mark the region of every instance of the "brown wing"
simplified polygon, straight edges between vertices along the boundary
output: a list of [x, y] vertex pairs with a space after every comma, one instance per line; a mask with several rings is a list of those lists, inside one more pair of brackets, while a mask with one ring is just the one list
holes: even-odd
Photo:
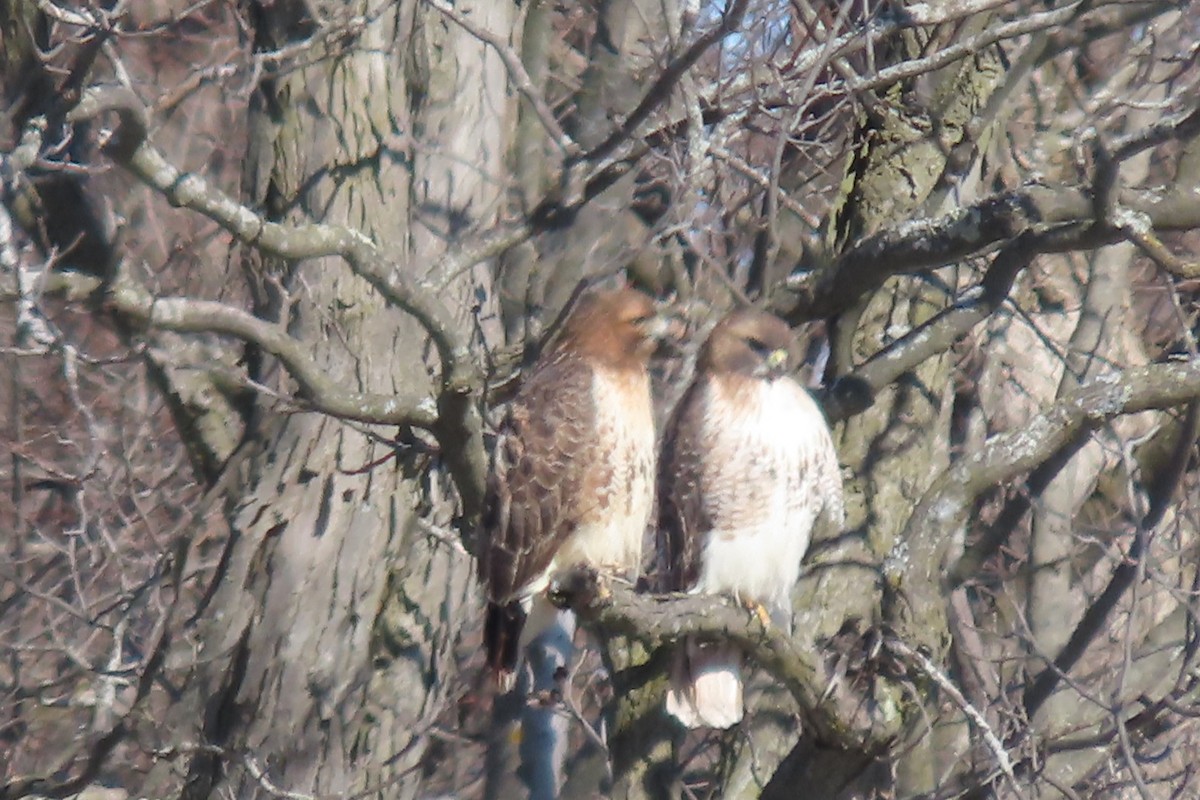
[[591, 452], [596, 449], [596, 410], [592, 390], [592, 369], [581, 359], [563, 355], [536, 371], [515, 398], [501, 424], [491, 471], [482, 522], [481, 577], [490, 601], [501, 604], [513, 600], [548, 567], [557, 549], [578, 525], [583, 483]]
[[702, 482], [704, 460], [712, 444], [704, 441], [703, 424], [705, 395], [703, 378], [698, 378], [686, 390], [671, 417], [664, 437], [658, 474], [659, 513], [657, 530], [658, 544], [658, 568], [661, 591], [686, 591], [694, 586], [698, 578], [704, 537], [711, 529], [712, 523], [705, 509]]

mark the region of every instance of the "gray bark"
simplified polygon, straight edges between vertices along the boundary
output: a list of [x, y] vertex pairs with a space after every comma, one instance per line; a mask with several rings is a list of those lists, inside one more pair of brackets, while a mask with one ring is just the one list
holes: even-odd
[[[681, 794], [680, 759], [696, 750], [661, 715], [663, 663], [684, 630], [732, 638], [769, 681], [739, 730], [714, 742], [690, 767], [725, 797], [928, 795], [934, 791], [992, 792], [999, 763], [1040, 791], [1049, 779], [1088, 797], [1104, 769], [1130, 778], [1155, 768], [1133, 752], [1161, 740], [1196, 696], [1193, 630], [1195, 520], [1187, 514], [1138, 514], [1143, 484], [1163, 509], [1178, 484], [1195, 494], [1186, 465], [1197, 423], [1167, 425], [1144, 449], [1132, 443], [1152, 428], [1129, 414], [1194, 402], [1200, 393], [1191, 310], [1197, 266], [1181, 256], [1200, 222], [1193, 65], [1173, 49], [1191, 20], [1159, 3], [1098, 3], [1023, 12], [979, 2], [912, 3], [839, 35], [837, 48], [782, 43], [757, 4], [728, 3], [730, 24], [688, 68], [680, 60], [718, 19], [704, 4], [614, 0], [576, 9], [547, 2], [281, 2], [249, 5], [259, 69], [242, 207], [206, 184], [204, 138], [132, 109], [81, 104], [35, 134], [34, 156], [59, 148], [59, 121], [73, 135], [93, 198], [112, 187], [101, 168], [118, 163], [189, 218], [218, 223], [242, 250], [227, 273], [213, 267], [226, 242], [192, 257], [205, 286], [156, 283], [108, 237], [90, 237], [59, 270], [42, 265], [37, 290], [1, 288], [20, 316], [53, 296], [116, 324], [149, 360], [209, 494], [170, 555], [177, 570], [194, 535], [196, 574], [217, 588], [192, 622], [164, 614], [164, 634], [140, 661], [124, 640], [138, 620], [78, 616], [71, 631], [97, 632], [109, 651], [46, 679], [83, 676], [59, 709], [28, 672], [13, 704], [80, 723], [31, 726], [69, 755], [0, 785], [0, 797], [64, 796], [97, 781], [129, 749], [158, 762], [145, 794], [157, 795], [186, 768], [185, 796], [417, 796], [435, 759], [428, 733], [491, 698], [454, 673], [471, 655], [478, 608], [469, 553], [484, 464], [479, 407], [509, 388], [482, 384], [478, 361], [507, 374], [580, 278], [627, 269], [647, 285], [680, 288], [699, 328], [720, 312], [704, 301], [759, 291], [794, 322], [836, 317], [829, 404], [848, 481], [849, 531], [818, 534], [797, 598], [797, 638], [758, 629], [741, 608], [716, 598], [662, 598], [620, 590], [584, 624], [609, 653], [614, 798]], [[534, 797], [588, 796], [604, 785], [604, 758], [563, 759], [581, 731], [554, 697], [571, 646], [568, 628], [532, 659], [535, 686], [497, 719], [523, 718], [519, 739]], [[68, 22], [74, 7], [11, 3], [4, 16], [3, 83], [38, 62], [19, 32], [48, 13], [74, 40], [48, 57], [87, 84], [120, 64], [100, 42], [136, 43], [164, 5], [123, 18], [121, 30]], [[828, 227], [830, 253], [772, 287], [780, 258], [817, 255], [812, 221], [827, 209], [823, 181], [842, 134], [791, 128], [830, 93], [846, 104], [820, 124], [841, 125], [859, 100], [862, 139]], [[1, 272], [97, 227], [98, 218], [42, 231], [28, 192], [44, 163], [5, 151], [5, 209], [23, 233], [0, 237]], [[1161, 359], [1141, 353], [1137, 294], [1160, 280], [1178, 306]], [[493, 798], [520, 795], [512, 730], [498, 725], [487, 790]], [[24, 591], [35, 559], [0, 575], [0, 614], [63, 602]], [[27, 436], [35, 368], [13, 367], [10, 438]], [[1103, 155], [1062, 148], [1077, 127], [1096, 126], [1121, 168], [1106, 177]], [[33, 523], [22, 482], [39, 453], [10, 459], [15, 529]], [[724, 69], [755, 36], [781, 48], [741, 73]], [[1012, 106], [1032, 116], [1007, 127], [1012, 147], [988, 147], [988, 127]], [[975, 203], [985, 156], [1007, 158], [995, 195]], [[1090, 85], [1116, 40], [1134, 49], [1124, 72]], [[792, 37], [833, 23], [800, 0]], [[2, 669], [32, 657], [23, 620]], [[986, 48], [999, 38], [1017, 55], [1007, 76]], [[153, 573], [155, 603], [191, 585]], [[255, 304], [220, 289], [243, 269]], [[476, 723], [434, 735], [472, 748]], [[689, 240], [702, 225], [719, 218], [725, 239]], [[134, 128], [172, 146], [135, 151]], [[953, 441], [958, 407], [971, 406], [970, 431]], [[474, 792], [475, 763], [454, 775], [457, 790]], [[657, 194], [661, 219], [641, 213], [646, 188]], [[27, 723], [7, 708], [0, 736]], [[1051, 21], [1014, 40], [1012, 28], [1040, 19]], [[0, 118], [6, 140], [29, 120]], [[148, 247], [148, 262], [170, 261], [169, 247]], [[209, 552], [225, 525], [224, 558]], [[6, 553], [31, 558], [21, 538]], [[133, 236], [153, 227], [134, 214]]]
[[[277, 787], [321, 795], [369, 792], [391, 797], [415, 796], [427, 731], [451, 697], [459, 634], [477, 611], [470, 556], [460, 547], [429, 534], [418, 518], [445, 526], [454, 512], [443, 475], [398, 452], [389, 460], [391, 431], [364, 429], [324, 416], [279, 414], [266, 397], [229, 505], [231, 555], [201, 645], [204, 678], [195, 687], [204, 702], [202, 741], [222, 747], [226, 758], [195, 757], [184, 796], [204, 797], [216, 790], [247, 798], [266, 793], [262, 781], [242, 766], [252, 758]], [[278, 76], [262, 86], [247, 173], [248, 192], [279, 220], [347, 224], [373, 239], [398, 269], [447, 286], [443, 299], [465, 327], [474, 288], [491, 291], [481, 271], [451, 275], [425, 274], [438, 254], [453, 246], [462, 214], [495, 213], [497, 189], [485, 176], [499, 169], [507, 147], [505, 75], [494, 53], [425, 4], [398, 3], [372, 14], [346, 53]], [[278, 276], [286, 293], [277, 312], [292, 336], [308, 344], [317, 365], [345, 387], [378, 394], [430, 384], [439, 364], [424, 360], [426, 331], [333, 258], [251, 265], [265, 285]], [[316, 21], [291, 4], [259, 8], [258, 48], [277, 49]], [[512, 24], [506, 4], [483, 3], [476, 15], [500, 30]], [[332, 3], [313, 12], [324, 25], [369, 8]], [[475, 216], [467, 222], [486, 226], [493, 219]]]

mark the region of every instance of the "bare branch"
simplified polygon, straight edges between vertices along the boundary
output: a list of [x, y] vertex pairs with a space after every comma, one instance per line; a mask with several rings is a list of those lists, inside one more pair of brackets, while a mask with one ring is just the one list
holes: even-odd
[[936, 684], [971, 721], [981, 733], [986, 744], [995, 757], [998, 766], [1018, 798], [1023, 797], [1014, 772], [1012, 760], [1003, 744], [982, 713], [969, 702], [950, 678], [931, 660], [921, 652], [896, 639], [890, 639], [887, 644], [890, 649], [912, 664]]
[[1150, 488], [1150, 506], [1139, 526], [1139, 535], [1135, 537], [1124, 557], [1113, 571], [1108, 583], [1095, 601], [1086, 609], [1065, 645], [1051, 664], [1029, 682], [1023, 696], [1023, 705], [1030, 718], [1039, 710], [1066, 674], [1077, 664], [1094, 638], [1103, 631], [1108, 619], [1120, 599], [1132, 586], [1145, 553], [1145, 533], [1157, 526], [1170, 506], [1176, 489], [1183, 478], [1200, 426], [1200, 402], [1191, 401], [1173, 452], [1164, 470], [1157, 476]]
[[116, 311], [148, 327], [185, 333], [212, 333], [229, 336], [256, 344], [279, 360], [299, 385], [301, 399], [314, 410], [345, 419], [391, 425], [411, 425], [431, 430], [438, 423], [433, 399], [414, 387], [408, 387], [393, 395], [346, 392], [309, 357], [307, 348], [278, 325], [267, 322], [240, 309], [217, 302], [177, 297], [159, 298], [151, 295], [125, 274], [109, 287], [106, 300]]
[[181, 538], [177, 541], [172, 557], [171, 580], [175, 590], [171, 600], [152, 635], [152, 644], [138, 674], [134, 696], [127, 710], [105, 732], [91, 736], [87, 754], [82, 766], [74, 776], [63, 778], [46, 775], [18, 776], [0, 786], [0, 800], [16, 800], [34, 794], [52, 798], [62, 798], [77, 794], [94, 781], [106, 764], [110, 754], [131, 732], [130, 720], [135, 719], [155, 680], [162, 669], [172, 642], [172, 622], [178, 608], [180, 596], [179, 587], [186, 563], [187, 541]]
[[880, 71], [868, 79], [849, 84], [850, 91], [862, 91], [881, 88], [921, 75], [927, 74], [960, 60], [970, 57], [999, 42], [1036, 32], [1058, 27], [1075, 19], [1087, 5], [1081, 0], [1048, 10], [1022, 15], [1013, 21], [988, 27], [985, 31], [937, 51], [928, 57], [910, 60]]
[[1080, 433], [1092, 430], [1120, 415], [1177, 406], [1200, 398], [1200, 359], [1194, 358], [1134, 368], [1092, 380], [1035, 417], [1022, 428], [993, 436], [980, 451], [953, 464], [929, 489], [909, 519], [902, 538], [908, 545], [904, 583], [925, 581], [918, 585], [939, 585], [943, 579], [941, 555], [953, 532], [963, 525], [974, 501], [981, 493], [1041, 464]]
[[904, 17], [917, 25], [928, 25], [941, 24], [952, 19], [960, 19], [1004, 6], [1010, 0], [955, 0], [953, 2], [917, 3], [905, 5], [902, 11]]
[[[831, 681], [820, 654], [802, 648], [781, 629], [764, 624], [760, 618], [729, 599], [713, 595], [650, 595], [636, 593], [631, 586], [615, 581], [610, 582], [585, 568], [578, 568], [561, 577], [550, 589], [552, 603], [576, 611], [581, 621], [597, 626], [607, 633], [628, 636], [643, 642], [649, 650], [678, 643], [684, 636], [693, 635], [731, 642], [741, 647], [748, 657], [782, 683], [805, 711], [814, 730], [826, 741], [848, 747], [863, 747], [870, 741], [886, 741], [897, 731], [888, 729], [869, 730], [846, 725], [841, 719], [833, 693], [827, 691]], [[891, 719], [889, 725], [901, 725], [900, 719]]]
[[[346, 392], [312, 361], [306, 348], [282, 328], [234, 307], [217, 302], [178, 297], [160, 298], [150, 294], [130, 277], [124, 274], [109, 286], [105, 299], [110, 309], [145, 327], [184, 333], [209, 333], [227, 336], [255, 344], [278, 359], [299, 386], [301, 397], [296, 399], [297, 405], [344, 419], [386, 425], [409, 425], [431, 430], [437, 425], [437, 416], [433, 398], [413, 388], [396, 395]], [[43, 293], [51, 295], [60, 293], [72, 299], [83, 299], [102, 288], [102, 282], [96, 278], [76, 273], [53, 273], [46, 277]]]
[[1186, 261], [1177, 256], [1154, 234], [1151, 221], [1145, 215], [1119, 208], [1112, 221], [1121, 228], [1130, 241], [1134, 243], [1142, 252], [1164, 270], [1178, 278], [1189, 279], [1200, 278], [1200, 261]]
[[870, 406], [875, 393], [926, 360], [950, 349], [958, 339], [986, 319], [1004, 302], [1017, 276], [1030, 262], [1044, 237], [1030, 232], [1020, 235], [997, 254], [979, 285], [963, 293], [953, 305], [939, 312], [931, 319], [887, 345], [847, 376], [843, 376], [831, 387], [825, 399], [824, 408], [831, 421], [838, 421], [863, 411]]
[[595, 162], [603, 161], [624, 142], [632, 138], [642, 124], [656, 108], [665, 103], [674, 87], [686, 72], [714, 45], [739, 27], [749, 5], [748, 0], [733, 0], [730, 6], [724, 10], [720, 23], [702, 35], [681, 54], [662, 69], [637, 106], [626, 116], [621, 125], [603, 141], [583, 156], [583, 160]]
[[[439, 353], [442, 370], [436, 420], [426, 419], [443, 445], [443, 454], [456, 480], [468, 520], [476, 515], [482, 501], [486, 463], [478, 401], [484, 382], [466, 336], [434, 291], [412, 280], [410, 271], [388, 261], [368, 238], [349, 228], [324, 224], [286, 225], [268, 221], [209, 184], [199, 175], [183, 173], [168, 162], [146, 139], [146, 113], [135, 95], [125, 89], [109, 87], [87, 91], [68, 117], [73, 123], [115, 111], [120, 121], [106, 151], [144, 183], [160, 192], [173, 204], [199, 212], [230, 232], [240, 241], [273, 256], [293, 260], [337, 255], [388, 300], [414, 317], [426, 329]], [[246, 331], [245, 319], [237, 323]]]
[[[1033, 184], [995, 196], [937, 219], [914, 220], [863, 239], [830, 265], [816, 272], [792, 275], [784, 289], [777, 290], [773, 305], [794, 323], [831, 316], [850, 307], [860, 297], [883, 284], [889, 276], [930, 271], [983, 252], [1028, 230], [1050, 233], [1051, 226], [1076, 223], [1075, 227], [1063, 227], [1041, 240], [1037, 253], [1049, 253], [1096, 248], [1125, 240], [1126, 232], [1114, 224], [1095, 220], [1091, 191], [1082, 187], [1056, 187]], [[1200, 206], [1185, 199], [1180, 192], [1170, 193], [1126, 189], [1115, 194], [1121, 206], [1146, 216], [1155, 230], [1184, 230], [1200, 227]]]
[[538, 118], [556, 144], [567, 158], [573, 158], [581, 153], [581, 148], [561, 127], [542, 95], [534, 85], [519, 57], [505, 41], [486, 29], [474, 23], [465, 15], [457, 11], [443, 0], [427, 0], [430, 5], [476, 38], [493, 48], [501, 59], [516, 89], [530, 104]]

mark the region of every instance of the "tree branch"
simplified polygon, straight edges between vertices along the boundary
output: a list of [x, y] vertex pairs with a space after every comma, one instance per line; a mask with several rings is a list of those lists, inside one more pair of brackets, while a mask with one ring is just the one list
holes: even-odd
[[516, 52], [499, 36], [476, 24], [444, 0], [426, 0], [432, 7], [476, 38], [492, 48], [501, 59], [515, 88], [529, 103], [539, 120], [566, 158], [573, 158], [581, 153], [581, 148], [562, 128], [542, 94], [538, 91]]
[[309, 349], [278, 325], [260, 319], [240, 309], [217, 302], [178, 297], [160, 298], [151, 295], [126, 275], [122, 275], [109, 288], [106, 301], [114, 310], [136, 322], [149, 327], [183, 333], [210, 333], [229, 336], [255, 344], [278, 359], [298, 385], [301, 397], [310, 408], [339, 418], [388, 425], [411, 425], [427, 429], [433, 429], [437, 422], [433, 399], [413, 387], [402, 389], [395, 395], [347, 392], [327, 375], [309, 356]]
[[657, 107], [666, 102], [675, 86], [686, 72], [715, 44], [738, 28], [748, 8], [748, 0], [732, 0], [731, 4], [723, 13], [720, 23], [702, 35], [682, 53], [659, 71], [656, 78], [638, 104], [608, 137], [581, 157], [581, 161], [600, 162], [604, 160], [624, 142], [632, 138], [639, 127]]
[[[412, 271], [388, 261], [367, 237], [351, 229], [327, 224], [287, 225], [268, 221], [207, 183], [202, 177], [175, 169], [147, 140], [146, 111], [133, 93], [120, 87], [90, 88], [68, 115], [68, 121], [77, 122], [115, 111], [119, 122], [104, 151], [148, 186], [162, 193], [172, 204], [200, 212], [245, 243], [269, 255], [288, 260], [337, 256], [390, 302], [410, 314], [424, 327], [437, 349], [442, 368], [436, 418], [406, 399], [409, 415], [422, 420], [438, 438], [463, 501], [465, 517], [474, 519], [482, 503], [487, 465], [478, 403], [484, 380], [463, 331], [435, 293], [411, 278]], [[271, 342], [279, 352], [294, 356], [289, 345], [241, 318], [225, 314], [223, 323]], [[320, 377], [305, 370], [302, 362], [293, 358], [292, 365], [301, 370], [310, 388], [332, 404], [335, 396], [325, 393]], [[171, 323], [171, 313], [187, 315], [189, 309], [169, 306], [161, 317]], [[351, 414], [365, 409], [344, 401], [336, 407]], [[179, 318], [174, 324], [190, 325], [195, 319]], [[386, 404], [373, 410], [388, 411]]]
[[[1029, 255], [1097, 248], [1133, 238], [1153, 250], [1153, 231], [1188, 230], [1200, 227], [1200, 208], [1191, 197], [1196, 186], [1174, 185], [1168, 191], [1123, 189], [1114, 185], [1116, 165], [1148, 148], [1173, 140], [1190, 141], [1200, 135], [1200, 108], [1193, 108], [1115, 141], [1110, 152], [1111, 171], [1100, 170], [1093, 186], [1053, 187], [1033, 183], [989, 198], [937, 219], [913, 220], [864, 238], [823, 269], [789, 276], [773, 298], [773, 306], [794, 324], [843, 312], [894, 275], [924, 272], [954, 263], [1030, 232], [1044, 235], [1029, 248]], [[1192, 276], [1191, 265], [1181, 265], [1172, 270], [1182, 277]], [[1170, 269], [1177, 263], [1171, 259], [1158, 259]]]
[[[1037, 253], [1054, 253], [1101, 247], [1127, 239], [1124, 228], [1095, 218], [1091, 191], [1084, 187], [1051, 187], [1033, 184], [988, 198], [938, 219], [913, 220], [864, 238], [829, 265], [815, 272], [793, 273], [776, 292], [771, 305], [793, 324], [835, 315], [852, 306], [860, 297], [882, 285], [890, 276], [928, 272], [978, 254], [1029, 231], [1047, 233], [1062, 225], [1057, 234], [1042, 241]], [[1188, 230], [1200, 227], [1200, 206], [1184, 197], [1188, 193], [1125, 189], [1115, 194], [1121, 207], [1145, 216], [1154, 230]]]
[[951, 306], [939, 312], [929, 320], [884, 347], [848, 375], [840, 377], [828, 390], [823, 407], [831, 423], [845, 419], [869, 408], [876, 393], [926, 360], [950, 349], [958, 339], [990, 316], [1006, 299], [1017, 276], [1029, 263], [1046, 237], [1027, 232], [1019, 236], [996, 255], [979, 285], [967, 291]]
[[908, 557], [904, 558], [903, 584], [937, 586], [943, 582], [942, 554], [953, 533], [964, 525], [974, 501], [981, 493], [1043, 463], [1082, 432], [1092, 431], [1117, 416], [1180, 405], [1200, 398], [1200, 357], [1134, 368], [1092, 380], [1029, 421], [1023, 428], [992, 436], [980, 451], [953, 464], [930, 488], [910, 517], [901, 540], [908, 543]]
[[893, 639], [887, 642], [887, 646], [900, 657], [914, 665], [927, 677], [935, 683], [941, 690], [971, 721], [980, 733], [986, 745], [996, 759], [997, 766], [1003, 774], [1017, 797], [1023, 797], [1013, 769], [1012, 760], [1003, 744], [984, 715], [970, 703], [950, 678], [939, 667], [923, 653], [910, 647], [904, 642]]
[[[57, 774], [18, 776], [0, 786], [0, 800], [19, 800], [32, 794], [50, 798], [63, 798], [79, 794], [99, 776], [113, 750], [130, 735], [133, 727], [130, 723], [142, 714], [141, 707], [164, 665], [173, 640], [174, 629], [172, 624], [179, 607], [181, 595], [180, 588], [186, 565], [189, 539], [180, 537], [175, 540], [169, 570], [170, 580], [174, 589], [172, 597], [150, 635], [151, 644], [137, 676], [134, 693], [127, 708], [106, 731], [88, 737], [89, 745], [85, 758], [72, 758], [63, 764]], [[83, 763], [74, 776], [62, 777], [79, 762]]]
[[1194, 400], [1189, 405], [1172, 453], [1165, 467], [1148, 486], [1148, 510], [1128, 551], [1114, 570], [1099, 597], [1085, 611], [1062, 650], [1055, 658], [1052, 666], [1048, 666], [1029, 683], [1023, 695], [1023, 703], [1027, 716], [1032, 719], [1061, 681], [1061, 677], [1069, 672], [1084, 654], [1092, 640], [1102, 631], [1117, 603], [1134, 582], [1138, 572], [1138, 566], [1143, 557], [1148, 534], [1162, 519], [1171, 505], [1174, 494], [1186, 471], [1200, 428], [1200, 403]]
[[[1036, 255], [1110, 244], [1125, 238], [1133, 241], [1165, 269], [1180, 278], [1200, 276], [1200, 265], [1186, 263], [1172, 255], [1153, 234], [1156, 219], [1144, 207], [1156, 203], [1154, 194], [1117, 191], [1118, 164], [1149, 147], [1174, 139], [1190, 140], [1200, 134], [1200, 109], [1194, 109], [1117, 140], [1110, 150], [1097, 147], [1098, 168], [1092, 191], [1085, 196], [1080, 189], [1057, 190], [1057, 199], [1042, 185], [991, 198], [971, 208], [932, 222], [917, 222], [872, 236], [847, 252], [835, 266], [826, 292], [810, 278], [799, 282], [816, 291], [806, 297], [817, 307], [831, 302], [833, 311], [844, 311], [843, 304], [878, 286], [890, 275], [943, 266], [1001, 242], [1005, 242], [977, 287], [964, 293], [953, 305], [881, 349], [828, 390], [825, 413], [835, 422], [868, 409], [875, 393], [927, 359], [949, 349], [956, 340], [992, 314], [1007, 297], [1015, 279]], [[1159, 228], [1200, 227], [1200, 212], [1180, 219], [1176, 203], [1168, 196], [1160, 208]], [[1039, 222], [1058, 223], [1039, 229]], [[1137, 205], [1122, 205], [1122, 198]], [[1083, 200], [1091, 205], [1084, 211]]]
[[735, 643], [757, 665], [771, 674], [791, 693], [805, 713], [808, 725], [824, 742], [840, 747], [871, 750], [897, 735], [903, 722], [899, 718], [872, 720], [879, 725], [874, 730], [848, 724], [835, 690], [839, 688], [818, 651], [803, 648], [782, 630], [765, 624], [755, 615], [728, 598], [712, 595], [659, 595], [639, 594], [626, 584], [605, 579], [589, 569], [580, 566], [562, 576], [548, 589], [550, 598], [557, 606], [575, 611], [582, 623], [599, 627], [608, 634], [628, 636], [644, 643], [649, 651], [677, 643], [685, 636], [709, 637]]

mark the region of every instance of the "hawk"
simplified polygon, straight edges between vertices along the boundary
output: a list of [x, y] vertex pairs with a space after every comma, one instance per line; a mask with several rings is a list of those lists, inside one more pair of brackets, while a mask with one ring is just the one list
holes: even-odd
[[518, 659], [526, 644], [552, 622], [554, 611], [543, 594], [555, 572], [579, 564], [636, 578], [641, 568], [643, 538], [652, 514], [656, 449], [648, 361], [670, 323], [647, 295], [632, 289], [584, 294], [564, 322], [559, 335], [534, 365], [500, 423], [489, 476], [481, 526], [480, 575], [487, 598], [484, 637], [488, 663], [502, 688], [511, 688]]
[[[659, 565], [665, 590], [732, 595], [760, 610], [766, 607], [790, 629], [790, 597], [816, 521], [824, 515], [840, 526], [843, 520], [842, 487], [838, 461], [823, 413], [804, 388], [789, 375], [791, 334], [784, 321], [759, 310], [738, 310], [718, 323], [701, 349], [695, 377], [672, 414], [665, 433], [659, 469]], [[688, 636], [676, 652], [666, 703], [667, 711], [688, 727], [728, 728], [743, 718], [741, 654], [734, 645], [700, 641]]]

